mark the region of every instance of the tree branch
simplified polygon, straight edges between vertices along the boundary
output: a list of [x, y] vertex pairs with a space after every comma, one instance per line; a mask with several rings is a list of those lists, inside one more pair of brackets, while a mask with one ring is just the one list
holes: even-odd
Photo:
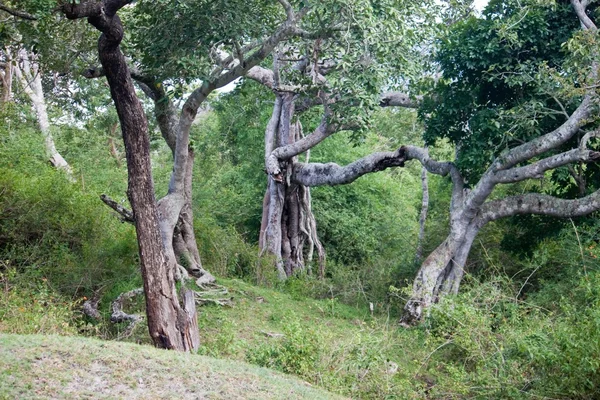
[[293, 28], [296, 21], [288, 19], [278, 28], [274, 34], [265, 40], [259, 48], [250, 56], [225, 73], [213, 79], [204, 82], [201, 87], [193, 91], [184, 104], [179, 122], [177, 143], [174, 156], [175, 156], [174, 168], [169, 187], [169, 192], [180, 190], [183, 186], [183, 181], [185, 169], [185, 164], [177, 160], [187, 159], [187, 147], [189, 143], [189, 131], [192, 123], [196, 116], [198, 109], [201, 104], [214, 89], [225, 86], [244, 74], [263, 60], [272, 52], [279, 42], [293, 35]]
[[292, 180], [297, 183], [306, 186], [338, 185], [350, 183], [365, 174], [384, 170], [393, 167], [403, 167], [406, 160], [402, 147], [395, 152], [384, 152], [374, 153], [358, 160], [346, 166], [342, 167], [334, 163], [320, 164], [322, 163], [295, 163], [293, 167]]
[[529, 165], [521, 167], [516, 167], [506, 170], [496, 172], [492, 176], [495, 183], [513, 183], [522, 181], [526, 179], [537, 178], [543, 177], [544, 172], [549, 170], [575, 162], [590, 162], [600, 159], [600, 152], [589, 150], [581, 150], [578, 148], [543, 159]]
[[13, 16], [24, 19], [29, 20], [38, 20], [36, 19], [38, 18], [33, 15], [26, 12], [21, 11], [13, 9], [7, 6], [2, 3], [0, 3], [0, 10], [2, 10]]
[[266, 164], [266, 172], [270, 175], [274, 176], [275, 180], [281, 181], [281, 171], [279, 165], [279, 160], [287, 160], [312, 148], [334, 133], [340, 130], [338, 125], [330, 125], [327, 121], [329, 117], [329, 112], [327, 109], [323, 116], [320, 124], [313, 133], [291, 144], [277, 148], [267, 157]]
[[429, 153], [427, 149], [408, 145], [401, 148], [404, 149], [406, 160], [416, 159], [426, 168], [428, 172], [439, 175], [444, 176], [450, 175], [453, 184], [452, 197], [452, 202], [455, 206], [462, 203], [464, 189], [464, 179], [455, 165], [451, 162], [442, 162], [436, 161], [430, 158]]
[[597, 31], [597, 28], [593, 21], [588, 17], [586, 13], [586, 8], [589, 2], [585, 1], [581, 2], [578, 0], [571, 0], [571, 3], [581, 23], [586, 29], [594, 32]]
[[497, 158], [490, 168], [493, 171], [497, 171], [509, 169], [522, 162], [529, 160], [561, 145], [573, 137], [590, 116], [592, 108], [592, 96], [588, 94], [584, 98], [579, 106], [563, 124], [555, 130], [512, 149], [505, 154]]
[[600, 189], [583, 198], [570, 200], [562, 199], [547, 195], [535, 193], [531, 193], [488, 202], [482, 206], [480, 217], [483, 223], [485, 223], [505, 217], [526, 214], [534, 214], [545, 215], [563, 218], [582, 216], [589, 214], [600, 209]]
[[411, 98], [408, 94], [401, 92], [394, 91], [382, 94], [380, 98], [380, 107], [393, 107], [418, 108], [423, 99], [423, 96], [416, 96], [415, 98]]
[[127, 209], [112, 199], [108, 195], [103, 194], [99, 197], [103, 202], [119, 214], [121, 221], [133, 224], [135, 224], [135, 220], [133, 212]]
[[296, 93], [301, 91], [303, 87], [291, 85], [282, 85], [276, 83], [275, 74], [273, 70], [259, 66], [255, 66], [246, 72], [245, 77], [253, 80], [263, 85], [272, 90], [276, 90], [280, 92], [285, 92]]
[[290, 21], [294, 20], [295, 16], [292, 5], [286, 0], [278, 0], [284, 9], [288, 20]]

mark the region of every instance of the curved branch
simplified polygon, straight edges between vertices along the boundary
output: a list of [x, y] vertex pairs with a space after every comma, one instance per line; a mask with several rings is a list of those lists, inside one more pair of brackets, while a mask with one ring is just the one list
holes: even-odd
[[279, 165], [279, 160], [287, 160], [312, 148], [334, 133], [340, 131], [339, 126], [335, 125], [329, 125], [327, 121], [329, 113], [327, 110], [323, 116], [320, 124], [313, 133], [291, 144], [277, 148], [267, 157], [266, 164], [266, 172], [274, 177], [278, 182], [281, 178], [281, 171]]
[[511, 169], [499, 171], [492, 175], [494, 183], [513, 183], [522, 181], [526, 179], [538, 178], [543, 177], [544, 172], [549, 170], [575, 162], [590, 162], [600, 159], [600, 152], [589, 150], [574, 149], [569, 151], [545, 158], [527, 166], [511, 168]]
[[[177, 114], [178, 111], [173, 103], [165, 91], [162, 83], [158, 82], [153, 78], [142, 74], [134, 70], [130, 70], [130, 75], [132, 79], [136, 81], [141, 90], [154, 102], [154, 113], [162, 136], [173, 153], [175, 152], [176, 144], [176, 132], [179, 121]], [[101, 67], [89, 67], [82, 72], [82, 76], [89, 79], [101, 78], [105, 76], [105, 70]]]
[[571, 3], [574, 9], [576, 14], [584, 28], [593, 32], [597, 31], [597, 28], [593, 21], [588, 17], [586, 13], [586, 8], [589, 2], [585, 1], [581, 2], [578, 0], [571, 0]]
[[365, 174], [384, 170], [393, 167], [403, 167], [406, 159], [402, 148], [394, 152], [384, 152], [374, 153], [343, 167], [333, 163], [322, 164], [320, 163], [295, 163], [293, 167], [292, 180], [297, 183], [306, 186], [338, 185], [350, 183]]
[[484, 223], [505, 217], [517, 215], [530, 214], [534, 214], [545, 215], [564, 218], [574, 217], [587, 215], [595, 211], [600, 210], [600, 189], [583, 198], [570, 200], [562, 199], [543, 194], [531, 193], [488, 202], [484, 204], [481, 210], [480, 218]]
[[294, 13], [292, 5], [286, 0], [278, 0], [284, 9], [288, 20], [293, 20], [295, 17], [295, 13]]
[[302, 87], [294, 85], [283, 85], [276, 83], [275, 75], [273, 70], [259, 66], [255, 66], [246, 72], [245, 77], [253, 80], [259, 83], [272, 90], [276, 90], [280, 92], [285, 92], [296, 93], [302, 91]]
[[104, 203], [118, 213], [120, 217], [121, 222], [125, 222], [130, 223], [135, 225], [135, 218], [133, 212], [127, 209], [121, 205], [105, 194], [101, 194], [100, 198]]
[[557, 147], [561, 145], [573, 137], [578, 131], [587, 121], [591, 114], [593, 104], [592, 97], [589, 93], [584, 98], [579, 106], [568, 119], [560, 127], [546, 134], [514, 148], [510, 150], [504, 155], [499, 157], [493, 164], [491, 168], [496, 171], [505, 170], [511, 168], [520, 163], [531, 159]]
[[213, 90], [224, 86], [232, 82], [246, 73], [252, 68], [256, 66], [270, 54], [280, 42], [294, 35], [293, 29], [296, 21], [288, 18], [276, 31], [273, 35], [266, 39], [256, 51], [227, 72], [219, 76], [204, 82], [201, 87], [194, 90], [185, 103], [183, 107], [179, 122], [176, 148], [174, 154], [175, 159], [173, 172], [169, 186], [169, 192], [182, 190], [186, 166], [186, 162], [181, 160], [187, 160], [189, 137], [189, 132], [198, 110], [201, 104]]
[[452, 205], [458, 205], [462, 203], [465, 182], [458, 168], [451, 162], [441, 162], [431, 159], [427, 149], [408, 145], [402, 147], [401, 150], [404, 149], [406, 156], [406, 161], [416, 159], [426, 168], [428, 172], [439, 175], [444, 176], [450, 175], [453, 184], [452, 197]]

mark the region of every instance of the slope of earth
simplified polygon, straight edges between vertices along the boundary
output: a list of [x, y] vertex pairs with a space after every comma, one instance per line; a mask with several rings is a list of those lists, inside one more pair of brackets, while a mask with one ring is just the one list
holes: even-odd
[[87, 338], [32, 335], [0, 335], [0, 399], [122, 399], [163, 399], [167, 398], [188, 399], [336, 399], [340, 397], [312, 388], [309, 384], [266, 369], [238, 362], [214, 359], [209, 357], [158, 350], [149, 346], [96, 340]]

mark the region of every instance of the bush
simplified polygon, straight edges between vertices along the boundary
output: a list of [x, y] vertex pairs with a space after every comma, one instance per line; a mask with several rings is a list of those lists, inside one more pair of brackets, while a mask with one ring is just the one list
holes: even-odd
[[8, 267], [5, 260], [0, 265], [0, 332], [16, 334], [49, 334], [72, 335], [77, 334], [79, 322], [75, 315], [74, 310], [78, 305], [78, 303], [55, 292], [49, 287], [47, 280], [31, 281], [19, 278], [14, 268]]
[[306, 379], [312, 379], [321, 353], [321, 347], [318, 333], [313, 329], [304, 327], [299, 320], [291, 316], [287, 316], [283, 332], [284, 336], [275, 343], [266, 343], [249, 350], [246, 355], [248, 361], [257, 365], [278, 370], [286, 373], [295, 374]]
[[428, 333], [427, 346], [431, 352], [429, 358], [425, 360], [423, 372], [428, 374], [434, 383], [430, 393], [431, 398], [445, 398], [444, 393], [453, 393], [461, 397], [493, 399], [524, 399], [534, 397], [568, 399], [596, 399], [600, 394], [600, 299], [600, 273], [593, 272], [571, 282], [571, 294], [558, 299], [555, 312], [516, 299], [521, 287], [507, 278], [481, 283], [472, 283], [465, 292], [455, 297], [447, 298], [432, 308], [424, 326]]

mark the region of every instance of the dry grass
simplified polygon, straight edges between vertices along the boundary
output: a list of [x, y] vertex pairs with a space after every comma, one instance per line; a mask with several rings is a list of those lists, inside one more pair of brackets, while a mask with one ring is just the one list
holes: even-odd
[[72, 337], [26, 335], [0, 335], [0, 399], [174, 399], [334, 399], [338, 397], [316, 389], [306, 383], [263, 368], [254, 367], [243, 363], [215, 359], [208, 357], [164, 351], [147, 346]]

